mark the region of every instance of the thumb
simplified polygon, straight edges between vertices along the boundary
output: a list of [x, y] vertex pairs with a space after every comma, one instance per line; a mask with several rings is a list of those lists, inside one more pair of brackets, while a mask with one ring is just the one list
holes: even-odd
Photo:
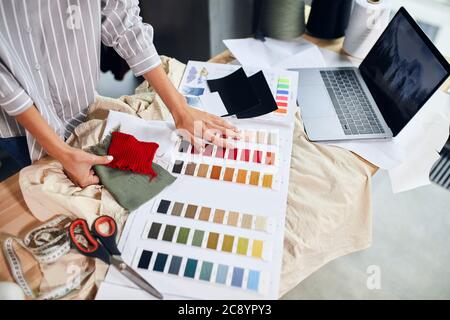
[[92, 164], [95, 165], [99, 165], [106, 164], [110, 163], [113, 159], [113, 156], [109, 155], [105, 156], [95, 156], [92, 160]]

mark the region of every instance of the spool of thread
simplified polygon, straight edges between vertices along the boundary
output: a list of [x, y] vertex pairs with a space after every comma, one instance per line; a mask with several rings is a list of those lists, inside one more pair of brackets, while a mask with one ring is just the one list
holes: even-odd
[[392, 0], [356, 0], [345, 35], [343, 50], [350, 55], [362, 59], [366, 56], [388, 24], [390, 16], [390, 12], [392, 4]]
[[306, 31], [312, 36], [324, 39], [335, 39], [343, 36], [347, 27], [352, 7], [353, 0], [312, 0], [311, 9], [306, 27]]
[[304, 33], [305, 27], [305, 4], [303, 0], [263, 0], [261, 7], [261, 11], [259, 23], [259, 28], [263, 35], [273, 38], [283, 40], [290, 40], [299, 37]]

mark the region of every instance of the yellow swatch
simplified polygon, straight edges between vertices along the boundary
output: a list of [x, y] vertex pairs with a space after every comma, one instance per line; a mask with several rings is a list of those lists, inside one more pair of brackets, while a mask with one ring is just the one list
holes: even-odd
[[249, 243], [249, 239], [247, 238], [239, 238], [238, 241], [237, 249], [237, 253], [243, 255], [247, 255], [247, 252]]
[[252, 252], [252, 256], [257, 258], [261, 258], [262, 257], [263, 247], [263, 241], [261, 240], [254, 240], [253, 243]]
[[234, 236], [228, 235], [224, 235], [222, 246], [222, 251], [228, 252], [232, 252], [234, 240]]
[[262, 186], [266, 188], [272, 188], [273, 179], [273, 175], [271, 174], [264, 174], [263, 179]]

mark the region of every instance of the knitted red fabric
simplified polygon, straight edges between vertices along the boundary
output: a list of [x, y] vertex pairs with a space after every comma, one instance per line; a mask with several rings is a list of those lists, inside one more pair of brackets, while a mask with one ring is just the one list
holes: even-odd
[[107, 165], [109, 167], [141, 174], [150, 175], [156, 178], [157, 174], [152, 168], [152, 164], [156, 151], [159, 146], [157, 143], [149, 142], [144, 142], [137, 140], [134, 136], [120, 132], [113, 132], [111, 142], [107, 153], [115, 158]]

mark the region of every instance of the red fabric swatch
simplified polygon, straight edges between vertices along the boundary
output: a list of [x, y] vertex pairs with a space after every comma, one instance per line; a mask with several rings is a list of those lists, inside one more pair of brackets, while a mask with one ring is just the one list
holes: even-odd
[[113, 132], [111, 142], [107, 153], [115, 158], [108, 164], [106, 166], [126, 171], [130, 171], [141, 174], [150, 175], [155, 178], [158, 174], [152, 169], [152, 164], [156, 151], [159, 146], [157, 143], [151, 142], [144, 142], [137, 140], [134, 136], [120, 132]]

